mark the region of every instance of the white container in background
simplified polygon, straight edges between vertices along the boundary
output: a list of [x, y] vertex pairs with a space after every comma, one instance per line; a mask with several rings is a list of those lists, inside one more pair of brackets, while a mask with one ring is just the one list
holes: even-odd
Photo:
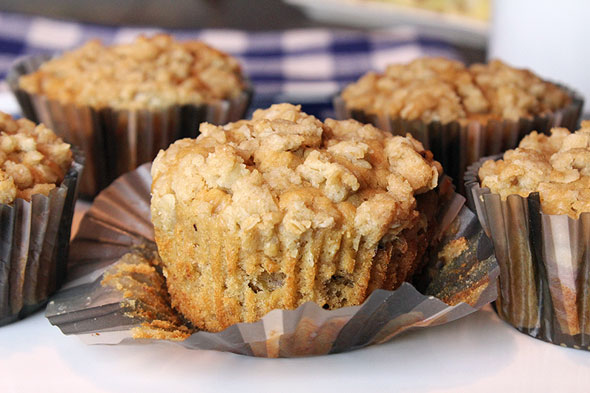
[[488, 54], [488, 59], [498, 58], [514, 66], [531, 70], [545, 79], [561, 83], [581, 93], [584, 97], [586, 102], [583, 112], [588, 117], [590, 110], [590, 41], [590, 1], [584, 0], [494, 0], [493, 15]]

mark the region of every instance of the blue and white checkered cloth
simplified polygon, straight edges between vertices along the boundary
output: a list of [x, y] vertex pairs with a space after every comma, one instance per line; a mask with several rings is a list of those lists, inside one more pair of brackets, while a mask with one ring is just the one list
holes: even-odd
[[[388, 63], [405, 62], [421, 56], [440, 56], [459, 58], [450, 44], [420, 35], [416, 30], [409, 28], [393, 30], [369, 32], [341, 30], [315, 29], [291, 30], [268, 32], [248, 32], [233, 30], [166, 30], [179, 39], [199, 39], [238, 58], [254, 86], [255, 92], [253, 107], [263, 107], [276, 102], [302, 103], [310, 113], [320, 114], [330, 103], [331, 97], [345, 85], [354, 81], [369, 70], [383, 70]], [[99, 38], [106, 44], [128, 42], [140, 34], [153, 34], [165, 30], [152, 28], [111, 27], [60, 21], [44, 18], [5, 13], [0, 13], [0, 75], [2, 79], [14, 60], [21, 55], [58, 52], [79, 46], [90, 39]]]

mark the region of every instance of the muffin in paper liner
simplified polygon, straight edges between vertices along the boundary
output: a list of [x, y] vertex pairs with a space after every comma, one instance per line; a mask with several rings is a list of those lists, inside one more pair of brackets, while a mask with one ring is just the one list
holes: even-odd
[[160, 149], [164, 149], [175, 140], [187, 137], [196, 137], [200, 122], [219, 124], [240, 120], [245, 114], [252, 98], [252, 90], [250, 85], [234, 99], [216, 101], [212, 103], [200, 105], [177, 105], [155, 110], [120, 110], [109, 108], [97, 109], [87, 106], [64, 104], [41, 95], [28, 93], [19, 87], [19, 77], [34, 72], [45, 62], [53, 57], [48, 55], [36, 55], [18, 59], [13, 65], [6, 78], [10, 88], [15, 95], [25, 117], [37, 123], [43, 122], [67, 142], [80, 147], [86, 155], [85, 174], [80, 187], [81, 195], [92, 198], [119, 176], [154, 158]]
[[423, 144], [425, 149], [432, 151], [435, 159], [441, 163], [447, 175], [454, 179], [455, 185], [460, 193], [464, 193], [463, 179], [467, 167], [482, 157], [497, 154], [509, 149], [516, 147], [522, 138], [533, 130], [547, 134], [554, 127], [565, 127], [572, 131], [577, 127], [583, 104], [583, 98], [576, 92], [560, 86], [564, 90], [569, 93], [572, 99], [568, 105], [551, 113], [536, 116], [532, 118], [521, 118], [517, 121], [505, 119], [499, 120], [490, 120], [484, 123], [477, 120], [453, 121], [446, 124], [436, 121], [426, 123], [420, 120], [408, 120], [401, 118], [391, 118], [387, 115], [380, 116], [367, 114], [363, 111], [347, 108], [346, 104], [339, 94], [333, 100], [337, 119], [345, 119], [352, 118], [365, 123], [370, 123], [381, 129], [391, 132], [395, 135], [403, 135], [409, 133]]
[[483, 158], [468, 168], [464, 179], [470, 207], [475, 211], [486, 233], [493, 241], [500, 272], [496, 309], [500, 317], [524, 333], [536, 338], [559, 345], [590, 350], [590, 213], [582, 213], [578, 220], [565, 215], [549, 215], [542, 212], [538, 193], [532, 193], [526, 198], [519, 195], [510, 195], [503, 201], [500, 195], [480, 186], [478, 171], [486, 160], [502, 158], [499, 155]]
[[[464, 198], [454, 192], [439, 214], [440, 227], [436, 235], [441, 245], [431, 253], [436, 256], [440, 248], [460, 238], [466, 243], [465, 251], [446, 263], [432, 264], [426, 271], [431, 278], [421, 294], [412, 284], [404, 283], [395, 291], [375, 290], [362, 305], [325, 310], [310, 301], [293, 310], [273, 310], [256, 322], [235, 324], [218, 333], [198, 331], [187, 324], [172, 326], [183, 319], [170, 307], [162, 309], [164, 294], [156, 301], [146, 301], [145, 293], [163, 294], [152, 282], [164, 280], [157, 268], [149, 275], [136, 272], [122, 279], [132, 281], [139, 288], [136, 292], [131, 286], [104, 285], [105, 277], [117, 271], [120, 257], [131, 250], [144, 255], [154, 253], [153, 229], [150, 219], [150, 165], [146, 164], [121, 177], [99, 195], [81, 223], [79, 231], [72, 243], [68, 283], [48, 304], [45, 316], [65, 334], [76, 334], [89, 344], [119, 344], [140, 338], [144, 341], [167, 338], [189, 349], [208, 349], [264, 357], [288, 357], [317, 355], [347, 351], [387, 341], [403, 331], [449, 322], [475, 311], [495, 299], [498, 270], [491, 243], [484, 234], [475, 216], [464, 205]], [[169, 324], [159, 336], [153, 333], [154, 322]], [[451, 189], [449, 180], [445, 185]]]
[[60, 186], [50, 191], [48, 195], [34, 194], [30, 202], [20, 198], [15, 199], [11, 204], [0, 204], [0, 326], [22, 319], [44, 306], [47, 300], [61, 285], [66, 275], [71, 226], [77, 194], [77, 189], [84, 162], [83, 153], [73, 147], [73, 161]]

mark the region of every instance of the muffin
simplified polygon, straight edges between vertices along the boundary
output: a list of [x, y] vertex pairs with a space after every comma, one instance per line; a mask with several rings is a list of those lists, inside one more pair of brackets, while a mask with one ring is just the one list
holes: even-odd
[[507, 151], [500, 160], [482, 160], [470, 168], [466, 177], [466, 184], [471, 200], [486, 231], [493, 241], [496, 255], [501, 268], [499, 297], [497, 307], [500, 316], [520, 330], [533, 336], [553, 343], [588, 349], [590, 342], [590, 292], [588, 252], [590, 237], [590, 122], [582, 122], [582, 128], [573, 133], [563, 128], [552, 128], [550, 136], [534, 132], [525, 137], [516, 149]]
[[0, 276], [0, 326], [27, 315], [44, 303], [48, 296], [56, 290], [64, 276], [77, 183], [81, 169], [81, 157], [73, 153], [69, 144], [65, 143], [43, 124], [37, 125], [26, 119], [15, 120], [5, 113], [0, 113], [0, 220], [2, 239], [0, 245], [1, 267], [4, 274]]
[[437, 203], [435, 190], [442, 168], [413, 137], [393, 136], [374, 127], [354, 121], [319, 120], [302, 112], [298, 106], [280, 104], [255, 112], [251, 119], [220, 126], [203, 123], [198, 139], [182, 139], [158, 154], [153, 164], [151, 209], [156, 241], [172, 303], [195, 326], [210, 331], [219, 331], [232, 324], [257, 320], [272, 309], [293, 309], [309, 300], [327, 309], [361, 304], [374, 288], [393, 289], [409, 279], [420, 266], [423, 254], [430, 239]]
[[204, 121], [220, 123], [239, 119], [245, 113], [250, 97], [249, 87], [236, 60], [198, 41], [179, 42], [164, 34], [151, 37], [139, 37], [133, 43], [106, 46], [98, 41], [90, 41], [81, 47], [51, 59], [36, 57], [23, 59], [14, 66], [8, 78], [25, 115], [35, 121], [42, 121], [52, 128], [67, 141], [82, 147], [87, 156], [87, 174], [82, 185], [82, 192], [91, 197], [121, 174], [153, 159], [158, 151], [179, 138], [196, 135], [199, 122]]
[[[418, 203], [424, 206], [424, 198], [436, 194], [439, 203], [430, 202], [425, 206], [438, 211], [432, 227], [428, 223], [428, 237], [437, 239], [427, 251], [427, 263], [420, 274], [414, 274], [410, 283], [405, 282], [394, 290], [374, 290], [361, 305], [327, 310], [312, 302], [305, 303], [295, 309], [274, 309], [253, 323], [237, 323], [217, 333], [197, 329], [173, 308], [159, 257], [155, 255], [154, 228], [150, 219], [151, 191], [152, 179], [150, 175], [151, 163], [147, 163], [122, 176], [97, 196], [91, 208], [84, 217], [71, 246], [67, 284], [48, 304], [45, 314], [50, 323], [67, 335], [77, 335], [88, 344], [125, 344], [137, 339], [136, 344], [150, 344], [172, 340], [187, 349], [224, 351], [259, 357], [288, 357], [321, 355], [354, 350], [387, 341], [408, 330], [425, 328], [451, 322], [476, 311], [496, 298], [498, 269], [491, 242], [484, 233], [475, 216], [464, 204], [464, 198], [453, 192], [449, 179], [442, 176], [435, 190], [418, 195]], [[426, 241], [419, 245], [425, 249]]]
[[441, 58], [422, 58], [407, 64], [395, 64], [388, 66], [384, 73], [369, 72], [354, 83], [346, 87], [334, 101], [339, 118], [351, 117], [361, 121], [370, 122], [381, 128], [397, 133], [409, 132], [434, 153], [434, 157], [442, 163], [446, 173], [455, 178], [456, 183], [462, 188], [462, 179], [465, 168], [482, 156], [498, 153], [515, 147], [521, 138], [534, 129], [545, 134], [552, 126], [563, 126], [573, 130], [577, 123], [583, 101], [570, 91], [542, 79], [527, 70], [513, 68], [497, 60], [468, 67], [459, 62]]

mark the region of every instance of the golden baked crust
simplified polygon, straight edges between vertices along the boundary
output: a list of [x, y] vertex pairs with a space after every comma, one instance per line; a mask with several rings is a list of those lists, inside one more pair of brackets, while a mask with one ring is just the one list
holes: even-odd
[[55, 186], [60, 184], [71, 165], [72, 159], [72, 153], [70, 149], [70, 145], [65, 143], [50, 130], [42, 124], [38, 125], [24, 118], [14, 120], [10, 115], [0, 112], [0, 203], [10, 204], [16, 198], [29, 200], [33, 194], [42, 194], [47, 195]]
[[479, 170], [479, 175], [482, 187], [487, 187], [494, 193], [500, 194], [503, 199], [512, 194], [520, 195], [526, 197], [532, 192], [539, 192], [543, 212], [547, 214], [566, 214], [573, 218], [578, 218], [581, 213], [590, 211], [590, 121], [584, 121], [581, 129], [573, 133], [564, 128], [553, 128], [550, 136], [533, 132], [525, 137], [516, 149], [507, 151], [502, 159], [497, 161], [490, 160], [485, 162]]
[[521, 117], [528, 117], [549, 112], [566, 106], [571, 100], [567, 93], [558, 87], [541, 79], [528, 70], [516, 69], [496, 60], [486, 64], [476, 64], [466, 68], [462, 63], [442, 58], [420, 58], [408, 64], [395, 64], [388, 66], [383, 75], [371, 71], [343, 90], [342, 97], [349, 109], [362, 111], [367, 114], [412, 120], [418, 119], [425, 122], [438, 121], [444, 123], [472, 119], [484, 121], [491, 118], [516, 120]]
[[160, 34], [150, 38], [141, 36], [132, 43], [116, 45], [108, 47], [96, 40], [90, 41], [78, 49], [66, 53], [41, 65], [38, 71], [22, 76], [19, 80], [19, 86], [29, 93], [42, 95], [65, 104], [86, 105], [97, 108], [109, 107], [117, 109], [154, 109], [186, 104], [198, 105], [237, 96], [245, 87], [239, 65], [235, 59], [198, 41], [178, 42], [168, 35]]
[[198, 327], [215, 332], [237, 322], [256, 320], [274, 308], [294, 308], [309, 300], [327, 308], [360, 304], [374, 287], [393, 288], [410, 276], [417, 260], [406, 261], [404, 269], [391, 268], [391, 256], [402, 250], [419, 250], [413, 253], [418, 260], [423, 245], [416, 238], [423, 239], [430, 218], [416, 210], [416, 195], [426, 193], [436, 187], [441, 168], [413, 137], [396, 136], [352, 120], [342, 121], [328, 120], [324, 123], [300, 111], [300, 107], [281, 103], [255, 112], [252, 119], [221, 126], [202, 123], [199, 138], [177, 141], [156, 157], [152, 169], [153, 180], [151, 209], [157, 243], [173, 305]]

